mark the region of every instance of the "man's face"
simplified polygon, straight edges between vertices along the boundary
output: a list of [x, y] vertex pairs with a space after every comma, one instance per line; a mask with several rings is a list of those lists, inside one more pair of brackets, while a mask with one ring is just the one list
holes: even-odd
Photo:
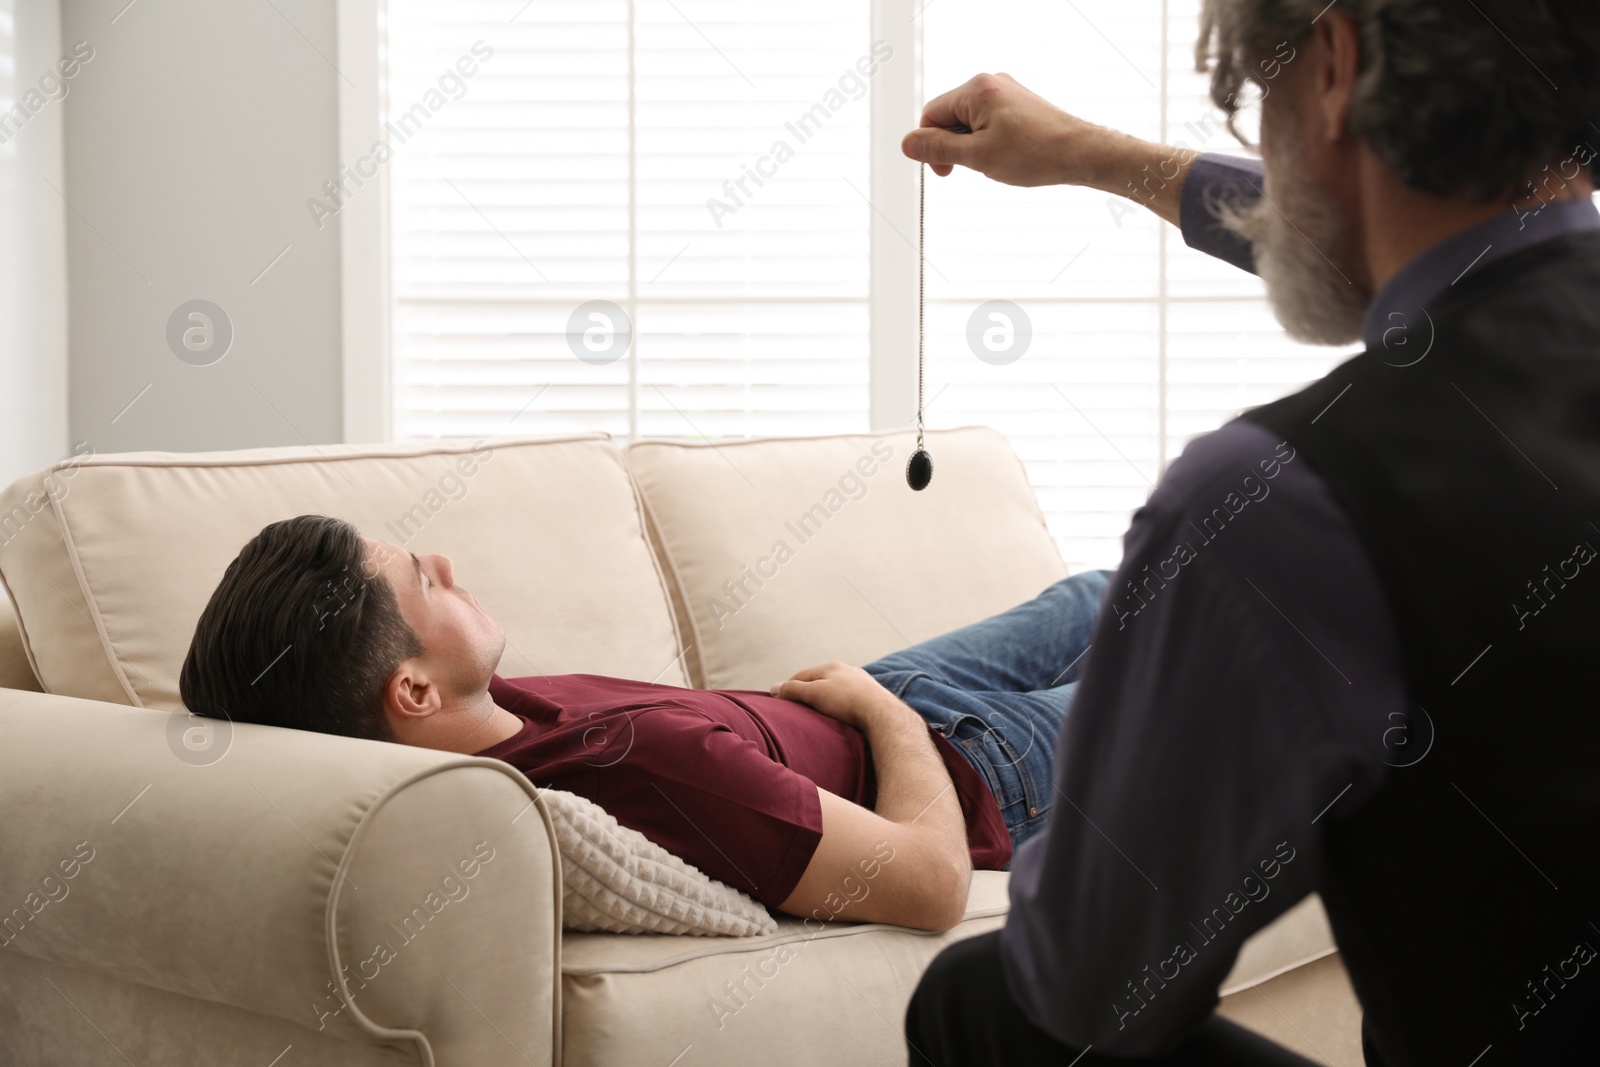
[[419, 659], [430, 679], [440, 687], [441, 697], [447, 701], [482, 693], [499, 662], [505, 646], [504, 632], [466, 588], [456, 584], [451, 560], [445, 555], [417, 555], [395, 544], [364, 537], [367, 551], [367, 569], [389, 580], [403, 617], [414, 631], [425, 652]]
[[1348, 155], [1305, 137], [1301, 131], [1315, 114], [1300, 106], [1304, 68], [1279, 81], [1264, 105], [1261, 122], [1261, 150], [1266, 173], [1264, 198], [1224, 219], [1228, 226], [1252, 241], [1258, 275], [1264, 280], [1274, 313], [1290, 337], [1306, 343], [1336, 345], [1358, 341], [1371, 296], [1357, 244], [1355, 214], [1337, 193], [1347, 180]]

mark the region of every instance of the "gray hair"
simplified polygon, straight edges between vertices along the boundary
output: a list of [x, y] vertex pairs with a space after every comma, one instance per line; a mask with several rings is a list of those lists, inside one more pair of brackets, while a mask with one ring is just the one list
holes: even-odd
[[[1566, 159], [1560, 179], [1571, 179], [1583, 168], [1595, 177], [1600, 131], [1591, 120], [1600, 118], [1600, 3], [1587, 0], [1337, 0], [1331, 10], [1353, 19], [1361, 37], [1361, 68], [1351, 107], [1351, 130], [1410, 187], [1435, 194], [1463, 193], [1484, 200], [1532, 193], [1534, 183], [1558, 177], [1546, 164]], [[1327, 0], [1205, 0], [1196, 50], [1197, 69], [1211, 71], [1211, 97], [1233, 120], [1248, 82], [1264, 87], [1284, 58], [1282, 48], [1303, 43], [1329, 5]]]

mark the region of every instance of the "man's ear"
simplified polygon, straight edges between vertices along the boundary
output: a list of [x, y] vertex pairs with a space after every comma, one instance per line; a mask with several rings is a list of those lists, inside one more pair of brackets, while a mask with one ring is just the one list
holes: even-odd
[[385, 683], [383, 699], [385, 714], [396, 733], [403, 737], [407, 726], [416, 726], [442, 709], [442, 701], [438, 686], [433, 683], [417, 659], [407, 659], [398, 666]]
[[1318, 108], [1323, 121], [1323, 139], [1335, 143], [1348, 137], [1351, 104], [1361, 69], [1362, 44], [1359, 29], [1353, 19], [1337, 11], [1331, 11], [1318, 21], [1313, 30], [1315, 48], [1308, 50], [1316, 57], [1317, 67], [1314, 73], [1314, 90]]

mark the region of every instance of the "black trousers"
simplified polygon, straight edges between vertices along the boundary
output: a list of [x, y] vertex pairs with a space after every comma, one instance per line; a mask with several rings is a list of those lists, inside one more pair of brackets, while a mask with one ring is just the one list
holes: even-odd
[[907, 1010], [906, 1029], [911, 1067], [1027, 1067], [1034, 1064], [1058, 1067], [1131, 1067], [1135, 1065], [1171, 1067], [1315, 1067], [1314, 1063], [1222, 1017], [1213, 1015], [1171, 1056], [1159, 1059], [1132, 1059], [1105, 1057], [1067, 1047], [1031, 1023], [1012, 999], [1001, 967], [999, 930], [950, 945], [936, 957], [922, 978]]

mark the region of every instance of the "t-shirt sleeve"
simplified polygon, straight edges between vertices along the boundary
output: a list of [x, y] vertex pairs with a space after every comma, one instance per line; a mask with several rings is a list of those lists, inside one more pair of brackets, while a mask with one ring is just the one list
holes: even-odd
[[1049, 828], [1017, 850], [1002, 952], [1010, 989], [1028, 1017], [1069, 1045], [1121, 1056], [1165, 1055], [1210, 1013], [1243, 941], [1319, 885], [1324, 829], [1370, 799], [1388, 774], [1382, 747], [1404, 703], [1397, 638], [1382, 588], [1346, 513], [1308, 460], [1258, 426], [1237, 422], [1191, 444], [1132, 521], [1121, 566], [1107, 589], [1078, 691], [1060, 740], [1054, 786], [1058, 794]]
[[759, 746], [693, 709], [666, 706], [629, 712], [626, 752], [597, 771], [593, 799], [624, 826], [630, 826], [708, 875], [775, 907], [791, 895], [822, 837], [821, 805], [814, 782], [769, 757]]

